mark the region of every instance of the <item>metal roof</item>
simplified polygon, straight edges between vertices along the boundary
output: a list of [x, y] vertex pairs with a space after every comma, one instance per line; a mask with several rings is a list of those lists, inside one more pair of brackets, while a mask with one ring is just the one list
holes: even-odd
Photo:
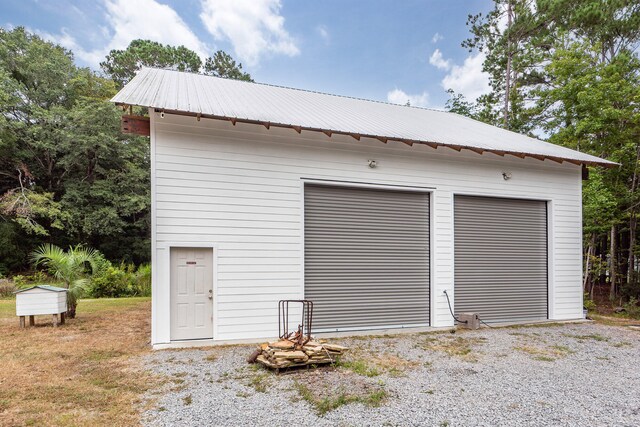
[[27, 288], [18, 290], [13, 293], [19, 293], [31, 290], [36, 288], [50, 291], [59, 292], [64, 292], [69, 291], [65, 288], [63, 288], [47, 285], [37, 285]]
[[613, 162], [493, 126], [453, 113], [424, 108], [412, 107], [283, 87], [221, 78], [191, 73], [151, 68], [143, 68], [111, 101], [117, 104], [150, 107], [171, 113], [186, 114], [221, 119], [262, 124], [266, 126], [282, 126], [294, 128], [299, 132], [303, 129], [351, 135], [358, 139], [362, 137], [373, 137], [383, 141], [398, 140], [409, 144], [420, 143], [436, 146], [447, 146], [457, 150], [468, 149], [480, 153], [487, 151], [503, 155], [508, 154], [575, 163], [615, 166]]

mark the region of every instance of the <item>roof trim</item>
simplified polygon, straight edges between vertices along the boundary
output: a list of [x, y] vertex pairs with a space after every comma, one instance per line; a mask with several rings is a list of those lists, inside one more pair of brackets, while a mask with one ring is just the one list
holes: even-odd
[[607, 168], [614, 168], [620, 165], [618, 163], [606, 162], [585, 161], [554, 156], [550, 156], [506, 150], [496, 150], [463, 145], [451, 144], [422, 140], [405, 139], [369, 134], [359, 134], [332, 129], [315, 128], [281, 123], [268, 122], [234, 117], [213, 115], [175, 110], [171, 110], [138, 104], [134, 104], [116, 103], [116, 105], [124, 107], [125, 109], [132, 105], [136, 106], [153, 108], [159, 112], [163, 112], [169, 114], [200, 118], [228, 121], [235, 125], [237, 123], [244, 123], [264, 126], [268, 129], [271, 127], [276, 127], [292, 129], [299, 133], [303, 130], [323, 133], [329, 137], [333, 134], [350, 136], [359, 141], [361, 137], [376, 139], [386, 144], [387, 142], [392, 141], [400, 142], [410, 146], [414, 144], [426, 145], [436, 149], [439, 147], [449, 148], [459, 152], [463, 150], [471, 151], [481, 155], [485, 152], [495, 154], [502, 157], [509, 155], [523, 159], [527, 157], [543, 161], [548, 160], [561, 164], [565, 162], [576, 165], [597, 166], [601, 166]]
[[69, 291], [65, 288], [62, 288], [48, 285], [36, 285], [28, 288], [22, 289], [13, 292], [16, 294], [34, 289], [38, 288], [39, 289], [56, 292], [64, 292]]
[[[487, 152], [502, 156], [509, 155], [521, 158], [528, 157], [556, 162], [614, 168], [620, 164], [605, 159], [494, 126], [455, 113], [425, 108], [413, 107], [409, 110], [398, 110], [406, 107], [390, 103], [274, 85], [233, 80], [199, 74], [145, 67], [110, 100], [117, 105], [126, 107], [135, 106], [147, 107], [171, 114], [230, 121], [235, 125], [236, 122], [293, 129], [300, 134], [302, 130], [321, 132], [329, 137], [333, 134], [348, 135], [359, 141], [362, 137], [377, 139], [382, 142], [398, 141], [408, 145], [423, 144], [433, 148], [446, 147], [459, 151], [464, 149], [480, 154]], [[247, 104], [246, 99], [256, 99], [255, 105]], [[438, 122], [443, 119], [443, 127], [438, 131]]]

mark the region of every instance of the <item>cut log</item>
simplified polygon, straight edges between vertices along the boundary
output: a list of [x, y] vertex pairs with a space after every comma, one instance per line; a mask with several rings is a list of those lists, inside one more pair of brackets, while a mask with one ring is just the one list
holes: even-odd
[[325, 342], [322, 346], [326, 349], [330, 351], [339, 352], [343, 352], [347, 350], [347, 347], [342, 346], [334, 344], [326, 343]]
[[276, 342], [272, 343], [269, 343], [269, 346], [273, 348], [280, 349], [291, 349], [295, 348], [295, 344], [291, 341], [287, 340], [284, 340]]
[[294, 359], [304, 359], [308, 358], [306, 354], [302, 351], [277, 351], [274, 355], [275, 358]]

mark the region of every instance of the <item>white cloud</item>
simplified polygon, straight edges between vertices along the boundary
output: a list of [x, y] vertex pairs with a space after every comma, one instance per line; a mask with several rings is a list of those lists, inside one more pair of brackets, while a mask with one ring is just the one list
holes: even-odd
[[120, 48], [128, 45], [132, 39], [143, 38], [171, 45], [183, 45], [202, 56], [207, 56], [208, 49], [190, 29], [174, 9], [167, 5], [161, 4], [154, 0], [137, 0], [133, 2], [129, 0], [106, 0], [108, 21], [114, 32], [110, 45], [111, 48]]
[[106, 26], [98, 27], [99, 31], [109, 40], [105, 47], [91, 50], [83, 49], [79, 42], [63, 28], [59, 34], [54, 34], [39, 32], [42, 36], [67, 48], [72, 50], [77, 57], [93, 67], [97, 67], [111, 49], [125, 49], [133, 39], [146, 39], [175, 46], [182, 45], [194, 51], [203, 58], [208, 56], [209, 49], [190, 29], [174, 9], [155, 0], [138, 0], [134, 2], [127, 0], [105, 0], [106, 18]]
[[387, 97], [388, 102], [395, 104], [404, 105], [409, 102], [411, 106], [426, 107], [429, 101], [429, 96], [426, 91], [421, 94], [408, 94], [402, 90], [397, 88], [393, 90], [388, 92]]
[[443, 37], [440, 33], [436, 32], [433, 37], [432, 36], [431, 42], [435, 44], [436, 43], [444, 39], [444, 35]]
[[451, 61], [449, 60], [445, 60], [443, 57], [442, 52], [438, 49], [436, 49], [432, 54], [429, 59], [429, 63], [439, 69], [445, 70], [449, 70], [451, 67]]
[[481, 95], [489, 92], [490, 90], [488, 74], [482, 71], [482, 66], [486, 56], [481, 52], [471, 55], [466, 58], [462, 65], [453, 65], [446, 76], [443, 79], [441, 83], [444, 89], [453, 89], [456, 93], [460, 93], [470, 100], [475, 100]]
[[226, 39], [230, 41], [238, 58], [250, 65], [254, 65], [258, 63], [262, 55], [269, 53], [284, 54], [292, 57], [300, 53], [295, 41], [284, 28], [285, 18], [280, 14], [281, 4], [280, 0], [202, 0], [202, 11], [199, 17], [211, 35], [218, 40]]
[[330, 40], [330, 35], [326, 26], [324, 25], [320, 25], [316, 27], [316, 30], [319, 35], [324, 41], [324, 42], [328, 44]]

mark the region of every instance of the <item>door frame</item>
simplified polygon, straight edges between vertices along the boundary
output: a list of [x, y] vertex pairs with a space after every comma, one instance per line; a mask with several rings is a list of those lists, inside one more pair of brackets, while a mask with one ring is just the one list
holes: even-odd
[[[434, 194], [437, 190], [435, 186], [419, 185], [400, 185], [392, 183], [351, 180], [347, 179], [337, 180], [317, 178], [302, 176], [299, 183], [300, 187], [300, 198], [299, 202], [300, 210], [300, 262], [301, 272], [300, 299], [305, 299], [305, 185], [318, 185], [330, 187], [339, 187], [373, 189], [410, 192], [427, 194], [429, 205], [429, 303], [429, 314], [428, 325], [421, 324], [413, 326], [406, 326], [406, 328], [413, 328], [430, 327], [434, 324], [435, 318], [435, 303], [434, 292], [436, 284], [434, 282], [435, 274], [434, 249], [435, 245], [434, 238]], [[389, 329], [400, 329], [400, 327], [391, 325], [389, 326], [374, 326], [351, 329], [346, 331], [359, 331]]]
[[[171, 307], [171, 261], [170, 256], [171, 248], [185, 248], [208, 249], [212, 249], [213, 287], [213, 339], [215, 342], [218, 338], [218, 285], [217, 281], [218, 273], [218, 252], [219, 248], [217, 244], [206, 242], [166, 242], [161, 246], [164, 250], [162, 256], [159, 260], [161, 265], [165, 266], [160, 270], [167, 278], [168, 287], [167, 291], [168, 297], [166, 306], [166, 311], [169, 316], [170, 322], [172, 318]], [[211, 339], [179, 340], [173, 340], [169, 339], [170, 342], [184, 342], [211, 341]], [[172, 325], [169, 323], [169, 329]]]

